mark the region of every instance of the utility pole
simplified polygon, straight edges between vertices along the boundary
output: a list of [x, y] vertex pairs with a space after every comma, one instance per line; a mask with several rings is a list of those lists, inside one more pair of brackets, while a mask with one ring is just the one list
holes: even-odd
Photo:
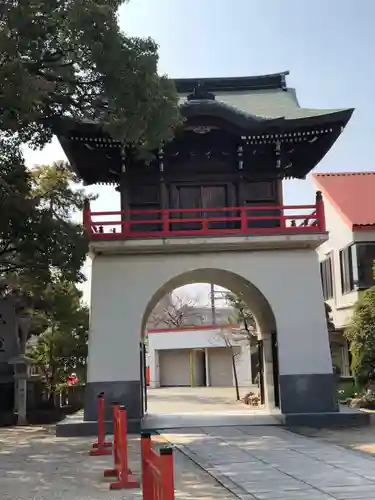
[[214, 284], [210, 284], [210, 293], [211, 305], [212, 317], [212, 321], [213, 325], [216, 325], [216, 317], [215, 298], [216, 300], [215, 293], [215, 286]]

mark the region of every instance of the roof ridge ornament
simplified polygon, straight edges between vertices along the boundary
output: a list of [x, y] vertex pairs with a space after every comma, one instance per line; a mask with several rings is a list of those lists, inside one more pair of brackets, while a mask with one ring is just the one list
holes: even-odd
[[189, 101], [198, 100], [215, 100], [215, 95], [207, 90], [202, 82], [198, 82], [198, 83], [194, 88], [192, 93], [187, 96], [187, 100]]

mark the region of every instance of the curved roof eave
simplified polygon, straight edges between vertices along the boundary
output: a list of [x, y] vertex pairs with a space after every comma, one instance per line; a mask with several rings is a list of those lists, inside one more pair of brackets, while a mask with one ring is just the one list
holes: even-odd
[[292, 117], [285, 116], [275, 117], [268, 117], [256, 115], [239, 109], [221, 101], [204, 99], [187, 101], [179, 105], [181, 113], [185, 118], [200, 117], [218, 117], [230, 122], [246, 130], [264, 128], [283, 127], [290, 129], [297, 127], [302, 127], [321, 126], [330, 123], [330, 124], [337, 123], [345, 126], [352, 115], [354, 109], [324, 110], [318, 110], [306, 109], [306, 113], [304, 116], [304, 108], [298, 108], [300, 111], [300, 116]]
[[[278, 117], [266, 117], [253, 114], [243, 111], [221, 101], [209, 100], [203, 101], [188, 101], [180, 105], [181, 114], [187, 119], [196, 117], [209, 118], [219, 118], [233, 124], [240, 129], [247, 131], [277, 129], [291, 130], [297, 127], [309, 127], [330, 125], [335, 123], [345, 127], [354, 112], [353, 108], [338, 110], [320, 110], [316, 110], [316, 115], [312, 114], [315, 110], [309, 110], [309, 115], [294, 118], [290, 118], [282, 116]], [[100, 122], [95, 120], [83, 120], [79, 122], [71, 118], [65, 118], [54, 121], [52, 126], [56, 135], [63, 135], [76, 131], [82, 133], [103, 133]]]

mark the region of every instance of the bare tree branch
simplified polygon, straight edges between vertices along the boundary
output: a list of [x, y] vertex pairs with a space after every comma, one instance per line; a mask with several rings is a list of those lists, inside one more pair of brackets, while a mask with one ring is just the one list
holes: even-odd
[[196, 324], [197, 315], [194, 309], [199, 301], [199, 297], [181, 297], [174, 294], [169, 294], [158, 304], [152, 312], [149, 319], [148, 324], [150, 328], [167, 327], [176, 328], [180, 328], [184, 326], [192, 325]]

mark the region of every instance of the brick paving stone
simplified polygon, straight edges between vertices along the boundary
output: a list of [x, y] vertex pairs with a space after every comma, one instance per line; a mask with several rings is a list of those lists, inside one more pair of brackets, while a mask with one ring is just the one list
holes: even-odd
[[316, 439], [294, 434], [279, 427], [262, 427], [243, 426], [239, 427], [206, 427], [197, 429], [166, 430], [163, 436], [203, 467], [217, 479], [228, 486], [233, 485], [232, 491], [240, 498], [256, 498], [260, 500], [296, 500], [304, 497], [310, 500], [375, 500], [375, 459], [371, 456], [365, 456], [339, 446]]

